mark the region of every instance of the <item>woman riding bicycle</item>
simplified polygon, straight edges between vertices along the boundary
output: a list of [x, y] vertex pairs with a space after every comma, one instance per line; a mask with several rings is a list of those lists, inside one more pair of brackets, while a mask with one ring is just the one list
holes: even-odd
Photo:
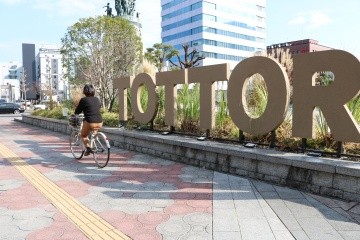
[[86, 157], [92, 153], [88, 136], [91, 130], [94, 134], [102, 127], [103, 123], [102, 116], [100, 112], [101, 105], [100, 100], [95, 96], [95, 88], [90, 84], [86, 84], [83, 89], [83, 94], [86, 96], [82, 98], [79, 103], [75, 110], [75, 114], [84, 113], [84, 119], [83, 126], [81, 132], [81, 137], [85, 147], [86, 145], [86, 150], [84, 154]]

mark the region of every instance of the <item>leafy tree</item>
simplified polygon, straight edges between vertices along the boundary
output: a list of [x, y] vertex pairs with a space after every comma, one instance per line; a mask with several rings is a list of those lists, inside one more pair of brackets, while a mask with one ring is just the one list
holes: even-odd
[[63, 63], [67, 71], [66, 75], [71, 83], [77, 85], [84, 84], [85, 82], [93, 84], [96, 89], [104, 108], [111, 110], [117, 95], [117, 91], [113, 87], [113, 79], [119, 77], [133, 74], [135, 66], [141, 61], [142, 55], [142, 44], [141, 39], [135, 27], [126, 19], [119, 17], [100, 16], [93, 18], [93, 17], [81, 19], [76, 23], [68, 28], [67, 32], [62, 39], [62, 45]]
[[164, 64], [165, 61], [172, 58], [172, 57], [177, 55], [178, 51], [174, 49], [171, 45], [167, 45], [160, 43], [155, 43], [152, 48], [147, 48], [147, 50], [145, 54], [145, 59], [146, 59], [151, 63], [155, 65], [155, 66], [158, 70], [158, 72], [161, 72], [163, 68]]
[[191, 50], [189, 45], [190, 44], [186, 43], [182, 45], [184, 53], [184, 60], [182, 61], [178, 51], [176, 54], [176, 56], [178, 60], [179, 64], [175, 64], [170, 58], [168, 59], [170, 63], [173, 67], [182, 69], [195, 67], [199, 65], [201, 60], [205, 59], [205, 56], [201, 54], [194, 48]]

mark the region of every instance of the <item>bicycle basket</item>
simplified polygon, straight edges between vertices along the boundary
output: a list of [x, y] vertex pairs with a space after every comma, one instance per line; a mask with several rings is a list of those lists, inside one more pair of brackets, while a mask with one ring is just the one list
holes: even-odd
[[75, 116], [77, 115], [73, 115], [69, 117], [69, 125], [73, 126], [74, 127], [80, 127], [83, 120], [83, 117]]

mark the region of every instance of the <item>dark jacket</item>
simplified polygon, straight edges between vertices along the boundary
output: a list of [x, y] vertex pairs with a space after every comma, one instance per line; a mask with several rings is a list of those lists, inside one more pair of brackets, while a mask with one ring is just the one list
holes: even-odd
[[100, 111], [101, 104], [99, 99], [97, 97], [91, 96], [87, 96], [89, 97], [83, 97], [80, 101], [78, 105], [75, 110], [75, 114], [79, 114], [83, 112], [85, 120], [90, 123], [101, 123], [102, 121], [102, 117]]

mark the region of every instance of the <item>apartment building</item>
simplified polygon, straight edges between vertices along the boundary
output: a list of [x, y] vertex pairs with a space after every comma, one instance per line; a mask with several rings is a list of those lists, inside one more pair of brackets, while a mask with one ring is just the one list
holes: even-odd
[[39, 47], [39, 51], [36, 57], [37, 67], [37, 74], [38, 84], [40, 88], [41, 92], [41, 99], [48, 99], [52, 96], [54, 100], [60, 101], [64, 99], [68, 99], [69, 93], [68, 81], [64, 77], [64, 68], [61, 61], [62, 57], [60, 50], [60, 46], [50, 45], [44, 45]]

